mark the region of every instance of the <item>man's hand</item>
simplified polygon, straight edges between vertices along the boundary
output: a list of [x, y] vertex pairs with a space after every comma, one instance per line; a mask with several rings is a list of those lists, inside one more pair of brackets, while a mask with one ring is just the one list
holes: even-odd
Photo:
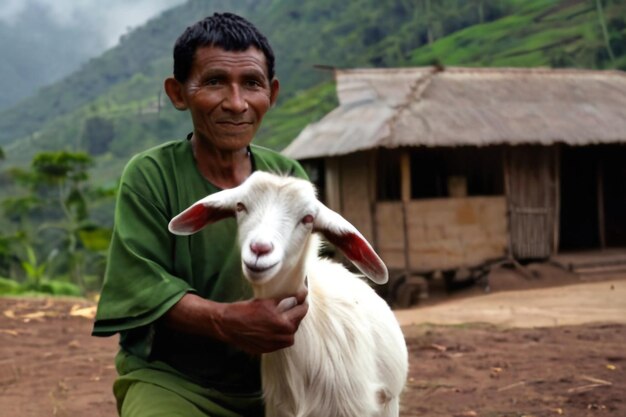
[[163, 316], [163, 322], [166, 326], [179, 331], [214, 338], [234, 346], [251, 354], [259, 354], [271, 352], [293, 345], [295, 333], [308, 310], [306, 300], [307, 292], [302, 292], [285, 299], [254, 299], [231, 303], [219, 303], [204, 299], [194, 294], [187, 294]]
[[294, 297], [290, 297], [283, 300], [269, 299], [255, 299], [229, 304], [225, 304], [219, 321], [219, 328], [224, 341], [252, 354], [267, 353], [293, 345], [295, 334], [301, 321], [308, 311], [308, 305], [305, 301], [307, 293], [300, 293]]

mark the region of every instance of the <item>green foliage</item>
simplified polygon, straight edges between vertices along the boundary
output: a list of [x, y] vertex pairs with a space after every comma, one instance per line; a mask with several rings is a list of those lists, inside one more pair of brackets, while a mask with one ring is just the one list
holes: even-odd
[[69, 296], [73, 296], [78, 297], [82, 295], [81, 289], [77, 286], [71, 283], [57, 280], [47, 280], [42, 282], [38, 288], [33, 288], [27, 284], [21, 284], [14, 280], [6, 278], [0, 277], [0, 296], [36, 295], [46, 295]]
[[0, 278], [0, 295], [16, 295], [24, 291], [23, 287], [17, 282], [13, 280], [1, 277]]
[[[91, 157], [83, 152], [51, 151], [37, 154], [33, 158], [30, 171], [14, 170], [14, 178], [23, 188], [22, 195], [6, 199], [2, 203], [6, 218], [17, 228], [17, 238], [12, 240], [6, 237], [0, 239], [0, 250], [0, 266], [18, 281], [23, 278], [25, 288], [31, 291], [53, 293], [59, 292], [70, 293], [75, 288], [87, 289], [86, 275], [101, 277], [90, 280], [90, 284], [99, 286], [102, 275], [106, 249], [110, 238], [110, 229], [90, 220], [89, 206], [91, 202], [111, 198], [113, 192], [103, 188], [92, 192], [86, 184], [89, 178], [88, 168], [93, 162]], [[16, 274], [12, 264], [16, 260], [2, 254], [11, 250], [17, 258], [22, 274]], [[71, 283], [58, 284], [50, 281], [51, 276], [66, 276]]]
[[84, 124], [83, 133], [81, 139], [81, 143], [88, 153], [95, 156], [100, 155], [108, 151], [110, 143], [114, 140], [115, 136], [114, 124], [105, 118], [98, 116], [94, 116], [86, 119]]
[[24, 245], [26, 256], [21, 262], [21, 266], [26, 274], [27, 279], [24, 286], [30, 290], [35, 291], [41, 291], [42, 285], [48, 278], [46, 274], [48, 266], [48, 261], [40, 262], [33, 247], [26, 243]]
[[37, 196], [29, 195], [13, 197], [4, 198], [1, 203], [2, 208], [6, 217], [15, 222], [21, 222], [36, 208], [41, 207], [42, 201]]
[[[436, 62], [446, 65], [487, 66], [514, 66], [526, 67], [537, 66], [595, 68], [619, 68], [616, 61], [612, 61], [603, 42], [603, 31], [599, 23], [594, 1], [580, 0], [576, 1], [528, 0], [515, 7], [515, 13], [497, 20], [483, 24], [474, 25], [444, 38], [428, 47], [415, 50], [410, 61], [412, 65], [427, 65]], [[615, 44], [620, 56], [624, 56], [626, 52], [616, 45], [624, 45], [624, 33], [619, 32], [626, 18], [626, 1], [621, 0], [604, 9], [604, 13], [610, 17], [608, 26], [612, 28], [610, 38], [611, 45]]]
[[82, 244], [85, 248], [91, 251], [96, 252], [103, 252], [107, 250], [110, 242], [112, 233], [111, 229], [106, 228], [94, 227], [89, 228], [84, 228], [78, 231], [79, 237]]
[[336, 92], [334, 82], [328, 81], [309, 89], [301, 92], [270, 112], [267, 116], [257, 137], [256, 143], [274, 149], [282, 149], [294, 138], [295, 138], [303, 127], [322, 118], [327, 113], [337, 106]]
[[46, 294], [62, 296], [81, 296], [83, 292], [80, 287], [72, 283], [63, 281], [55, 280], [48, 280], [43, 282], [37, 292]]
[[19, 236], [12, 236], [4, 235], [0, 234], [0, 276], [10, 276], [13, 270], [18, 266], [20, 262], [19, 258], [15, 255], [15, 248], [20, 240]]
[[92, 162], [92, 158], [87, 154], [82, 152], [76, 153], [64, 151], [56, 151], [54, 152], [43, 152], [36, 155], [32, 162], [32, 167], [35, 173], [39, 175], [40, 180], [53, 184], [61, 184], [67, 181], [77, 182], [87, 180], [87, 175], [86, 170]]

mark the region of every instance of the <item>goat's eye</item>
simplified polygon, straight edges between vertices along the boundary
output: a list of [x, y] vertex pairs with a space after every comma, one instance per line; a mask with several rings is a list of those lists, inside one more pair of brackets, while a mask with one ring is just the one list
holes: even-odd
[[247, 211], [247, 210], [244, 204], [240, 202], [239, 201], [236, 205], [236, 211], [239, 212], [243, 212]]
[[311, 214], [304, 216], [302, 220], [302, 223], [306, 225], [313, 223], [314, 219], [314, 218]]

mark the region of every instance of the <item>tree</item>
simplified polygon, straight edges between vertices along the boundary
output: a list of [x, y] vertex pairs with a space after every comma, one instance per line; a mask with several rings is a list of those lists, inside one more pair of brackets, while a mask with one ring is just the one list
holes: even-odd
[[429, 0], [425, 0], [425, 8], [427, 23], [427, 34], [428, 44], [430, 45], [434, 42], [433, 27], [432, 29], [433, 23], [433, 15], [431, 11], [431, 1]]
[[68, 268], [73, 281], [79, 285], [83, 284], [82, 275], [84, 256], [81, 245], [80, 232], [86, 227], [94, 227], [87, 221], [88, 215], [88, 208], [85, 196], [85, 184], [88, 179], [87, 169], [92, 163], [91, 157], [85, 153], [79, 152], [57, 151], [53, 152], [43, 152], [36, 155], [32, 162], [32, 167], [40, 185], [47, 185], [56, 188], [56, 193], [48, 194], [45, 188], [39, 190], [42, 195], [43, 199], [49, 199], [52, 207], [59, 209], [62, 214], [61, 218], [48, 220], [39, 227], [40, 232], [55, 230], [60, 232], [59, 255], [66, 258]]
[[20, 240], [19, 235], [8, 235], [0, 234], [0, 278], [5, 277], [13, 276], [16, 268], [19, 268], [20, 263], [20, 259], [16, 254], [16, 249]]
[[85, 290], [85, 273], [92, 273], [96, 280], [92, 283], [99, 286], [102, 275], [106, 249], [110, 240], [111, 230], [90, 220], [90, 202], [112, 197], [112, 190], [91, 190], [88, 185], [88, 170], [92, 163], [91, 157], [83, 152], [54, 151], [38, 153], [33, 159], [29, 170], [14, 168], [7, 171], [15, 186], [15, 195], [3, 200], [1, 206], [6, 218], [16, 229], [15, 236], [0, 236], [0, 270], [7, 271], [17, 265], [21, 267], [21, 274], [11, 274], [12, 279], [24, 277], [29, 288], [40, 290], [52, 285], [66, 285], [62, 282], [50, 281], [51, 277], [62, 280], [68, 278]]
[[610, 39], [605, 20], [603, 7], [602, 0], [595, 0], [596, 9], [600, 26], [601, 28], [606, 50], [612, 63], [616, 62], [615, 61], [615, 56], [613, 51], [611, 45]]

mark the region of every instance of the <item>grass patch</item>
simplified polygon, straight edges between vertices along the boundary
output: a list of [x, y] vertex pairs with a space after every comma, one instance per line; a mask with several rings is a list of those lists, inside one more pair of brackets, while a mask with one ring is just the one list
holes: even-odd
[[47, 280], [43, 281], [36, 287], [28, 283], [20, 283], [10, 279], [0, 277], [0, 296], [46, 295], [61, 296], [74, 296], [78, 297], [82, 296], [82, 290], [76, 285], [68, 282], [53, 280]]

